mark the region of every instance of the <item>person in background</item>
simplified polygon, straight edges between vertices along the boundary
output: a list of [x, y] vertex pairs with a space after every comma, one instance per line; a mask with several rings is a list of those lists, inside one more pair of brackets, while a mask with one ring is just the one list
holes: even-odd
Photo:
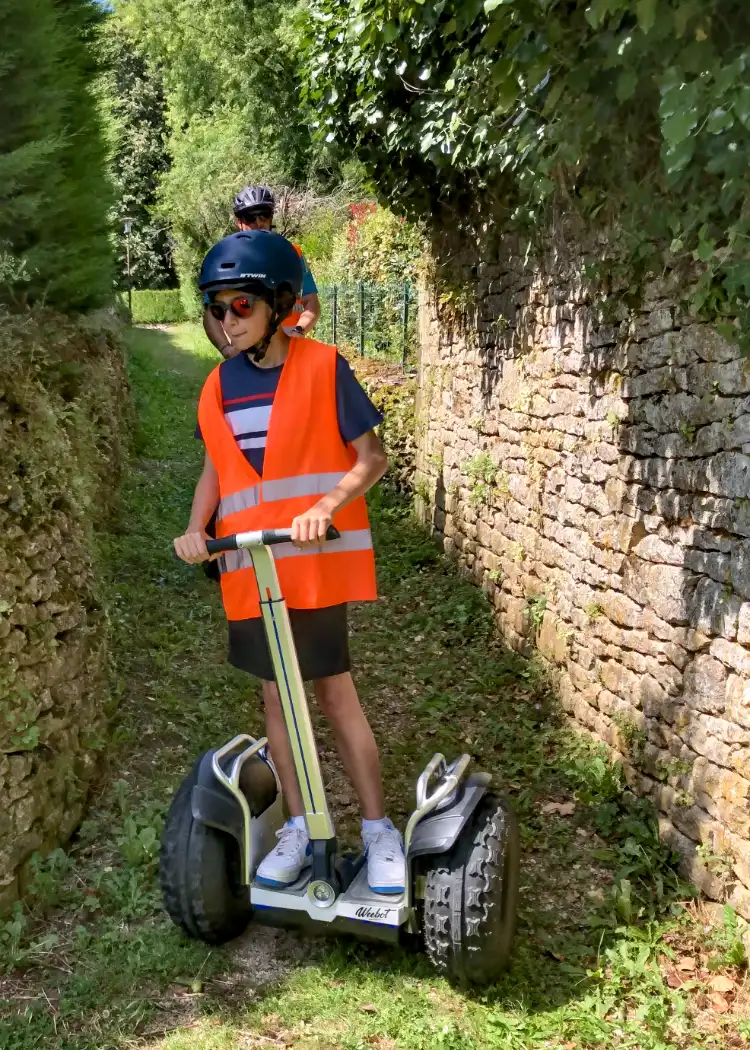
[[[272, 230], [276, 200], [269, 187], [261, 185], [247, 185], [235, 196], [233, 208], [237, 230]], [[294, 245], [303, 265], [303, 280], [300, 298], [289, 318], [285, 319], [284, 330], [291, 336], [301, 337], [311, 332], [320, 315], [320, 305], [316, 284], [299, 247]], [[203, 324], [207, 337], [225, 358], [233, 356], [236, 352], [221, 322], [212, 316], [205, 301]]]

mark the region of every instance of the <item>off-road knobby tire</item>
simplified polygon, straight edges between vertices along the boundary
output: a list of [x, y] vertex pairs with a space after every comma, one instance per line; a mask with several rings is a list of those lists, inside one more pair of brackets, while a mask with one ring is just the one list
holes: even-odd
[[241, 885], [239, 848], [235, 838], [194, 820], [191, 807], [191, 793], [197, 778], [198, 762], [189, 776], [185, 778], [173, 800], [166, 819], [162, 840], [160, 859], [160, 879], [165, 909], [173, 922], [189, 936], [213, 944], [222, 944], [239, 936], [246, 928], [252, 914], [248, 888]]
[[427, 858], [423, 925], [426, 951], [434, 966], [448, 978], [464, 986], [477, 985], [485, 986], [494, 982], [508, 965], [515, 930], [519, 874], [519, 843], [516, 819], [508, 804], [500, 796], [488, 795], [480, 804], [450, 853]]

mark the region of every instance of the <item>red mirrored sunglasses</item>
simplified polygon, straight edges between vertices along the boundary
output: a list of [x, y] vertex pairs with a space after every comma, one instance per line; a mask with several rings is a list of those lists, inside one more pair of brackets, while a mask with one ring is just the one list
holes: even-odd
[[242, 295], [236, 297], [228, 304], [217, 302], [213, 302], [209, 305], [209, 309], [213, 317], [219, 321], [223, 321], [228, 311], [231, 310], [234, 315], [241, 319], [247, 319], [251, 317], [258, 302], [261, 301], [260, 297], [249, 295]]

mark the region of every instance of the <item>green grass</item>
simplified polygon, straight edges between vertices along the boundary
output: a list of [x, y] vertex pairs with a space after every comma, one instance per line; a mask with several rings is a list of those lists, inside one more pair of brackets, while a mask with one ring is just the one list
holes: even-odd
[[[743, 973], [742, 925], [730, 911], [712, 920], [680, 902], [690, 897], [657, 837], [652, 812], [625, 792], [618, 770], [565, 727], [537, 666], [498, 646], [483, 593], [461, 579], [412, 519], [408, 509], [383, 489], [371, 498], [382, 598], [354, 615], [352, 644], [358, 685], [381, 746], [389, 811], [402, 824], [411, 805], [416, 774], [434, 751], [469, 750], [511, 798], [520, 816], [524, 851], [520, 923], [512, 967], [500, 984], [478, 995], [463, 995], [436, 975], [421, 955], [255, 929], [222, 951], [186, 941], [162, 915], [156, 878], [158, 840], [168, 801], [195, 754], [241, 730], [261, 730], [256, 686], [224, 663], [224, 622], [215, 585], [171, 557], [171, 540], [185, 525], [203, 449], [193, 438], [199, 384], [217, 359], [196, 327], [187, 325], [165, 332], [133, 331], [129, 369], [141, 421], [118, 534], [103, 540], [108, 571], [114, 684], [120, 704], [88, 817], [71, 848], [37, 862], [28, 902], [0, 927], [0, 1045], [5, 1050], [62, 1047], [78, 1050], [112, 1050], [140, 1045], [168, 1050], [207, 1050], [253, 1046], [398, 1050], [493, 1048], [500, 1050], [584, 1050], [607, 1046], [655, 1050], [739, 1047], [749, 1032], [746, 1000], [730, 994], [726, 1014], [709, 1005], [707, 982], [720, 971], [740, 983]], [[319, 726], [323, 767], [338, 828], [344, 840], [355, 841], [359, 814], [324, 726]], [[670, 988], [672, 960], [696, 958], [694, 981]]]

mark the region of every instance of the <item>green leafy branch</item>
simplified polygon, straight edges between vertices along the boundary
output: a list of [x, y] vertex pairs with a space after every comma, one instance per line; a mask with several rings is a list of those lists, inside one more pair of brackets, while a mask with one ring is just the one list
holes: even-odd
[[750, 329], [749, 180], [750, 164], [750, 9], [740, 0], [578, 0], [466, 0], [394, 3], [382, 0], [314, 0], [306, 45], [307, 97], [316, 110], [318, 136], [347, 154], [355, 151], [384, 198], [413, 216], [448, 219], [474, 238], [490, 218], [502, 230], [535, 233], [561, 204], [594, 229], [608, 229], [608, 248], [598, 267], [636, 295], [647, 275], [674, 266], [685, 268], [687, 297], [692, 310], [718, 321], [725, 337], [744, 336]]

